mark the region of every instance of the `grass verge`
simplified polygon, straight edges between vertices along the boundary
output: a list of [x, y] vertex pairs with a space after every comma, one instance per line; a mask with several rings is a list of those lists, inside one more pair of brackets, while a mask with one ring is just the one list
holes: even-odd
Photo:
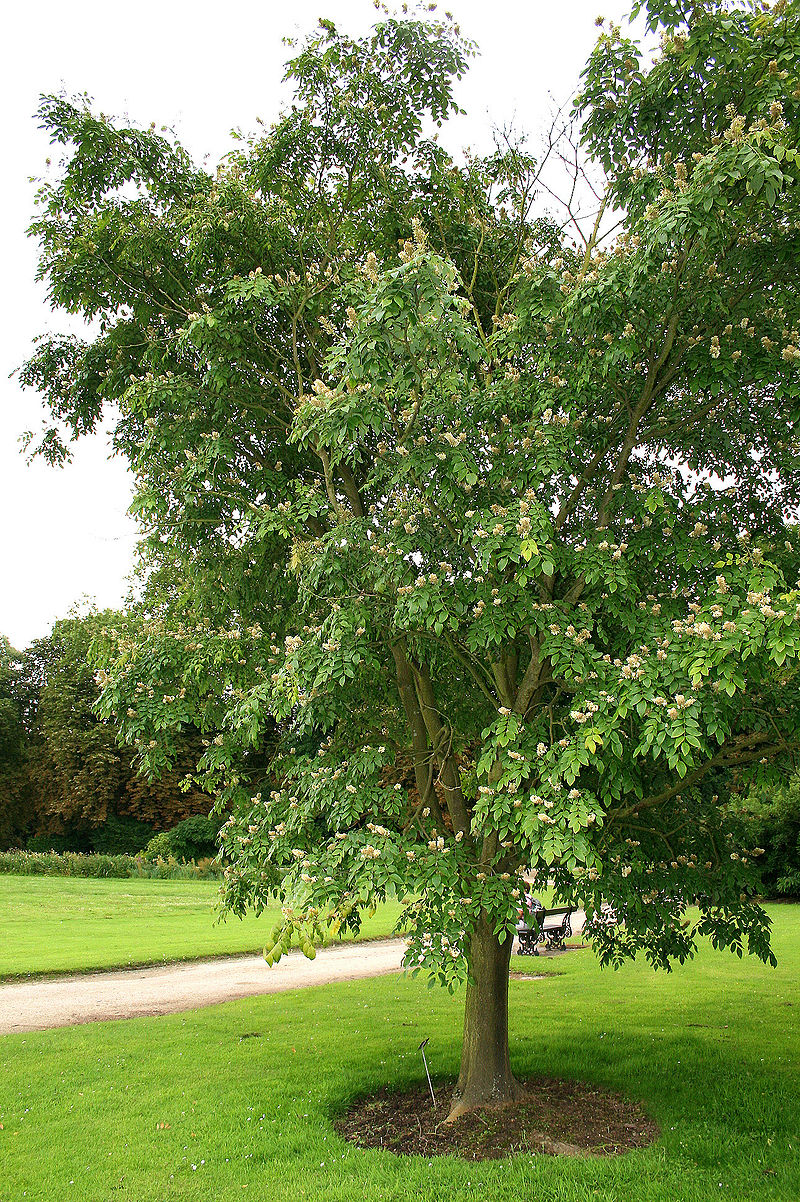
[[92, 1025], [0, 1039], [4, 1068], [0, 1083], [0, 1199], [4, 1202], [108, 1202], [125, 1197], [140, 1202], [224, 1202], [256, 1196], [264, 1202], [311, 1199], [315, 1202], [441, 1202], [510, 1202], [530, 1198], [542, 1202], [703, 1202], [725, 1197], [742, 1202], [795, 1202], [800, 1194], [800, 1032], [795, 1016], [800, 994], [800, 907], [773, 907], [777, 970], [703, 949], [696, 961], [665, 976], [638, 964], [601, 972], [589, 950], [539, 963], [547, 980], [511, 982], [512, 1060], [520, 1076], [553, 1076], [594, 1082], [642, 1101], [662, 1129], [661, 1140], [647, 1149], [601, 1160], [531, 1156], [472, 1164], [450, 1158], [396, 1157], [387, 1152], [358, 1150], [338, 1137], [331, 1122], [356, 1096], [387, 1085], [399, 1088], [424, 1079], [417, 1047], [423, 1037], [433, 1073], [451, 1076], [457, 1069], [463, 996], [427, 989], [422, 981], [388, 977], [250, 999], [177, 1016]]
[[[115, 968], [137, 967], [187, 960], [260, 952], [278, 913], [271, 909], [258, 918], [253, 915], [216, 924], [213, 909], [220, 886], [210, 881], [71, 878], [0, 875], [0, 981]], [[400, 912], [400, 906], [387, 904], [362, 923], [361, 939], [390, 936]]]

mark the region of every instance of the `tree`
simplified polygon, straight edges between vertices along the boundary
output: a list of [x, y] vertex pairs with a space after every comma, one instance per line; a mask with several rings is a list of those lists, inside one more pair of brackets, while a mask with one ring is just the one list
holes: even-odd
[[177, 743], [170, 770], [154, 781], [137, 774], [130, 749], [121, 745], [116, 724], [100, 718], [96, 711], [100, 691], [89, 649], [107, 621], [121, 629], [126, 616], [107, 611], [59, 620], [47, 637], [36, 641], [19, 658], [15, 695], [25, 738], [20, 763], [36, 836], [83, 849], [140, 851], [156, 830], [166, 830], [188, 816], [207, 813], [211, 801], [196, 788], [183, 789], [180, 782], [195, 769], [202, 748], [199, 734], [189, 728]]
[[20, 657], [11, 647], [7, 639], [0, 635], [0, 849], [6, 848], [21, 840], [30, 822], [30, 801], [25, 776], [26, 733], [23, 718], [23, 706], [20, 694]]
[[732, 799], [731, 815], [734, 820], [744, 824], [744, 841], [764, 847], [766, 853], [760, 863], [762, 889], [767, 897], [800, 898], [800, 783], [796, 774], [784, 785], [775, 787], [761, 786], [743, 798]]
[[[586, 905], [589, 932], [604, 963], [642, 952], [658, 967], [692, 956], [698, 937], [772, 961], [766, 915], [752, 900], [758, 872], [726, 822], [726, 792], [734, 776], [761, 779], [790, 762], [798, 744], [798, 537], [789, 523], [798, 507], [798, 73], [800, 26], [796, 4], [637, 3], [663, 42], [654, 62], [617, 26], [601, 32], [576, 104], [587, 154], [564, 210], [543, 215], [540, 199], [562, 142], [538, 159], [500, 138], [495, 155], [453, 161], [428, 131], [456, 108], [451, 89], [471, 49], [449, 23], [386, 19], [359, 42], [324, 21], [287, 67], [296, 95], [291, 111], [207, 176], [170, 140], [114, 124], [60, 98], [43, 102], [42, 122], [69, 152], [34, 225], [53, 302], [101, 323], [91, 342], [43, 341], [23, 376], [44, 391], [57, 422], [38, 445], [53, 460], [66, 453], [57, 425], [80, 435], [112, 400], [121, 406], [115, 441], [137, 472], [139, 512], [149, 526], [149, 623], [138, 639], [100, 640], [107, 673], [103, 702], [153, 768], [166, 763], [184, 723], [215, 730], [200, 767], [232, 814], [226, 828], [228, 907], [261, 909], [278, 866], [286, 905], [266, 950], [268, 961], [319, 931], [358, 925], [360, 911], [393, 889], [407, 899], [408, 963], [450, 986], [467, 981], [463, 1055], [451, 1113], [519, 1096], [508, 1055], [508, 968], [523, 873], [553, 877], [561, 899]], [[598, 186], [599, 199], [585, 231], [573, 198]], [[613, 929], [598, 918], [608, 900], [621, 920]], [[261, 754], [276, 723], [275, 754]]]

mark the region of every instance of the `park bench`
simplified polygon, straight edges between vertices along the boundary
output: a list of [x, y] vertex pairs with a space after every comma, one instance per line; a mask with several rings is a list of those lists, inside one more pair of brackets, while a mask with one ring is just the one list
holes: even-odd
[[564, 940], [572, 935], [571, 921], [572, 907], [556, 907], [548, 910], [537, 903], [531, 906], [528, 920], [523, 919], [518, 925], [517, 930], [519, 941], [519, 954], [538, 956], [538, 944], [545, 941], [549, 950], [563, 950]]

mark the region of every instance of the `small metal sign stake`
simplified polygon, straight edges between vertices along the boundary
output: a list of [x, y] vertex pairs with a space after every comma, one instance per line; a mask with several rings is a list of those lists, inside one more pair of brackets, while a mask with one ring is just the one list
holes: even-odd
[[420, 1043], [419, 1048], [422, 1054], [423, 1061], [434, 1108], [436, 1107], [436, 1101], [431, 1081], [424, 1049], [429, 1041], [429, 1036]]

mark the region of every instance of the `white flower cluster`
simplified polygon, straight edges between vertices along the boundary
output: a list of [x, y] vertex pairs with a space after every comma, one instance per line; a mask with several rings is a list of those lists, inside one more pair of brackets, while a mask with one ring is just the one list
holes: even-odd
[[594, 701], [587, 701], [583, 710], [579, 709], [574, 709], [570, 711], [570, 718], [576, 723], [581, 725], [591, 720], [594, 714], [599, 710], [599, 706]]
[[382, 826], [370, 822], [366, 825], [366, 829], [372, 833], [384, 837], [388, 837], [390, 833], [388, 829]]
[[679, 717], [680, 712], [690, 708], [696, 703], [697, 698], [680, 694], [674, 696], [674, 704], [667, 709], [667, 716], [674, 721]]

